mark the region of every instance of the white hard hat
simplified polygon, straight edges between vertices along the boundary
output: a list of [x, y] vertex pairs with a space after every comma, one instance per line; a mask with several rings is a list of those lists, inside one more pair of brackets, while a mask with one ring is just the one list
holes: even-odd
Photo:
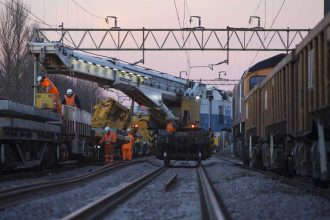
[[130, 132], [130, 128], [127, 128], [127, 132]]
[[39, 75], [39, 77], [38, 75], [36, 79], [38, 83], [40, 83], [43, 77]]
[[73, 90], [71, 89], [67, 89], [66, 94], [68, 95], [72, 95], [73, 94]]
[[105, 132], [109, 132], [110, 130], [110, 128], [109, 127], [105, 127], [104, 131], [105, 129]]

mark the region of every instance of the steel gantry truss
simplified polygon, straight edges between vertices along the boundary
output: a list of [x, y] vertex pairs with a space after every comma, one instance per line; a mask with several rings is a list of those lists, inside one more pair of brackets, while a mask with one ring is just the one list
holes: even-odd
[[199, 82], [208, 86], [209, 87], [215, 87], [220, 88], [220, 86], [222, 87], [231, 88], [235, 86], [236, 86], [239, 81], [240, 80], [232, 79], [216, 78], [218, 79], [192, 79], [193, 81], [198, 82]]
[[149, 29], [145, 28], [139, 29], [124, 29], [117, 27], [108, 29], [88, 29], [66, 28], [41, 28], [36, 30], [39, 40], [51, 42], [57, 41], [74, 48], [88, 51], [95, 50], [140, 51], [158, 51], [162, 50], [173, 51], [188, 50], [211, 51], [290, 51], [307, 35], [310, 29], [267, 29], [259, 28], [234, 28], [228, 27], [224, 29], [196, 28], [168, 29]]
[[205, 84], [209, 86], [235, 86], [240, 80], [229, 79], [221, 78], [217, 78], [215, 79], [191, 79], [194, 81], [199, 82], [203, 84]]

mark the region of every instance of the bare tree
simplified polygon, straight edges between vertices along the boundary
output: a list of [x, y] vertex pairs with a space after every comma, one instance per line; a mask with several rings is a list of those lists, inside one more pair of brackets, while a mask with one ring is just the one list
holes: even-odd
[[22, 0], [17, 0], [15, 1], [6, 1], [4, 6], [0, 11], [0, 96], [27, 104], [31, 104], [33, 99], [33, 93], [31, 86], [33, 83], [33, 78], [31, 73], [33, 73], [33, 57], [28, 53], [27, 42], [32, 39], [33, 30], [32, 25], [28, 23], [28, 13], [25, 9]]

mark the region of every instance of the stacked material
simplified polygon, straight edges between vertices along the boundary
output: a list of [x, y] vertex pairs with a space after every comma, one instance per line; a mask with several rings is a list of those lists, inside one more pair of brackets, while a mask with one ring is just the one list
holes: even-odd
[[60, 126], [34, 121], [27, 120], [23, 119], [6, 117], [0, 117], [0, 127], [6, 127], [24, 129], [41, 131], [50, 132], [60, 133], [62, 131], [61, 130]]
[[60, 114], [47, 110], [41, 109], [31, 106], [22, 104], [8, 100], [0, 100], [0, 115], [2, 116], [6, 116], [25, 119], [36, 121], [44, 122], [47, 121], [59, 121], [62, 119], [61, 118]]
[[49, 121], [61, 121], [61, 116], [57, 113], [52, 112], [34, 107], [18, 103], [8, 100], [0, 100], [0, 128], [11, 128], [29, 130], [42, 131], [60, 133], [61, 131], [60, 126], [55, 125], [47, 123]]

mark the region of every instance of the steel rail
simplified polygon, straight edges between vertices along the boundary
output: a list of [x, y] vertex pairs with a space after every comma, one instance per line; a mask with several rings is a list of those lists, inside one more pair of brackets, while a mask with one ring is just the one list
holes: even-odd
[[[68, 164], [71, 166], [66, 165], [62, 165], [61, 167], [51, 170], [53, 169], [49, 169], [34, 171], [27, 171], [1, 174], [0, 177], [0, 183], [3, 182], [11, 181], [15, 180], [28, 179], [40, 177], [43, 177], [49, 175], [49, 173], [55, 174], [61, 172], [74, 169], [80, 167], [76, 164]], [[1, 193], [1, 189], [0, 191]]]
[[157, 176], [164, 172], [166, 169], [165, 167], [161, 167], [152, 171], [133, 181], [123, 184], [119, 185], [116, 190], [101, 198], [91, 203], [72, 213], [62, 218], [62, 220], [71, 220], [75, 219], [79, 220], [82, 219], [97, 219], [109, 212], [110, 210], [115, 208], [120, 202], [127, 198], [135, 192], [140, 188], [144, 186]]
[[199, 180], [200, 190], [201, 201], [202, 205], [203, 217], [205, 219], [212, 219], [217, 220], [230, 219], [230, 218], [223, 204], [219, 202], [215, 195], [215, 194], [210, 183], [204, 170], [202, 166], [199, 166], [198, 169]]
[[110, 171], [130, 165], [136, 163], [147, 162], [142, 160], [140, 161], [122, 162], [118, 162], [114, 164], [109, 166], [105, 166], [105, 167], [92, 173], [87, 174], [77, 177], [45, 182], [36, 184], [32, 184], [27, 186], [23, 186], [5, 190], [0, 192], [0, 210], [17, 204], [31, 199], [37, 197], [41, 194], [43, 195], [47, 194], [47, 195], [60, 192], [66, 190], [93, 180], [107, 175]]
[[229, 158], [222, 156], [214, 156], [222, 160], [227, 161], [239, 166], [244, 169], [251, 171], [253, 171], [258, 172], [267, 176], [271, 178], [277, 179], [288, 184], [299, 187], [313, 193], [315, 193], [323, 197], [330, 199], [330, 191], [319, 187], [317, 187], [303, 181], [290, 178], [283, 176], [280, 175], [270, 171], [262, 170], [250, 167], [243, 165], [243, 163], [236, 161], [231, 160], [231, 158]]
[[178, 173], [174, 174], [172, 177], [171, 176], [165, 184], [164, 190], [166, 191], [170, 191], [169, 190], [177, 181]]

